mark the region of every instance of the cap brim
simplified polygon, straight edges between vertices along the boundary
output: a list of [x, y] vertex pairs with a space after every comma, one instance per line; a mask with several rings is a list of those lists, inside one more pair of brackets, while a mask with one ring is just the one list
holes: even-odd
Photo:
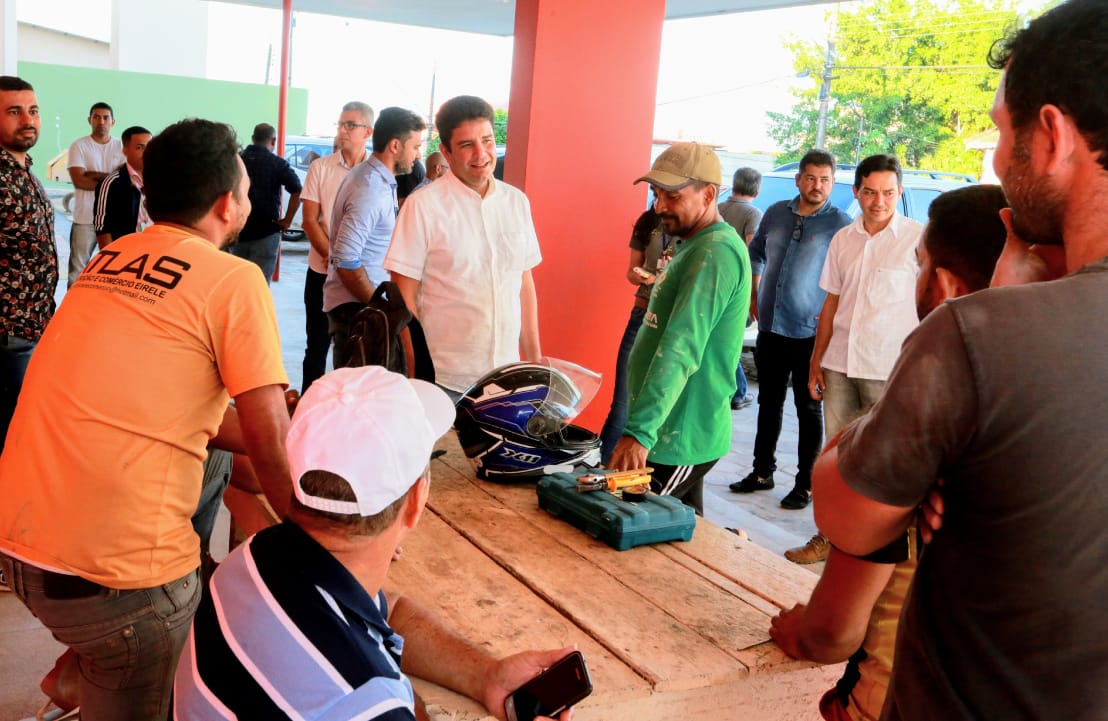
[[644, 181], [668, 191], [676, 191], [681, 189], [694, 182], [694, 179], [659, 170], [651, 170], [650, 172], [634, 181], [635, 184]]
[[442, 389], [435, 385], [418, 379], [407, 379], [424, 409], [425, 415], [436, 437], [442, 437], [452, 426], [456, 417], [456, 409], [450, 398]]

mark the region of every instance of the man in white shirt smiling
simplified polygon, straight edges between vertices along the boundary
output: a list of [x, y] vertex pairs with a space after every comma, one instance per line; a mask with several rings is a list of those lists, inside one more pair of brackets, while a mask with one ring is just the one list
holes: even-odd
[[445, 102], [434, 119], [441, 138], [440, 148], [452, 172], [410, 197], [398, 218], [384, 266], [399, 287], [407, 304], [423, 325], [438, 383], [457, 397], [477, 379], [494, 368], [520, 359], [535, 360], [541, 357], [536, 294], [531, 270], [542, 260], [528, 202], [523, 192], [492, 177], [496, 162], [492, 107], [484, 99], [463, 95]]
[[[918, 265], [915, 252], [923, 225], [896, 212], [902, 192], [902, 172], [898, 159], [889, 155], [876, 155], [865, 158], [855, 171], [854, 193], [862, 212], [855, 221], [838, 232], [832, 239], [819, 284], [828, 293], [820, 314], [810, 368], [808, 389], [813, 399], [824, 400], [825, 436], [830, 442], [844, 426], [868, 411], [878, 401], [905, 338], [918, 324], [914, 295]], [[804, 546], [786, 551], [786, 557], [798, 563], [810, 563], [826, 559], [830, 547], [825, 537], [818, 533]]]

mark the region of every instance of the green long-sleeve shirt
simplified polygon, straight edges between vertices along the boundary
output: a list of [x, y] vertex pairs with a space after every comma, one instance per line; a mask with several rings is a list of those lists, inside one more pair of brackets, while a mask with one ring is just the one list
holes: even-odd
[[739, 360], [751, 292], [751, 272], [747, 248], [731, 226], [723, 221], [709, 226], [678, 245], [674, 257], [656, 282], [644, 321], [628, 361], [629, 417], [624, 431], [649, 449], [649, 460], [668, 465], [691, 465], [719, 459], [729, 451], [732, 431], [730, 400], [736, 388], [735, 371]]

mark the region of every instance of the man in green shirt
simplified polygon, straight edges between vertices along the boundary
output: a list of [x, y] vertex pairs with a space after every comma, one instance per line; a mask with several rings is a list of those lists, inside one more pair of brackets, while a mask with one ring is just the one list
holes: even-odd
[[673, 256], [657, 277], [644, 321], [631, 352], [628, 367], [629, 412], [627, 425], [608, 462], [611, 469], [626, 470], [648, 466], [654, 468], [652, 491], [675, 496], [701, 514], [703, 477], [730, 448], [731, 432], [730, 400], [736, 389], [734, 370], [738, 362], [750, 299], [751, 273], [746, 245], [718, 213], [717, 198], [721, 175], [719, 159], [710, 147], [694, 143], [676, 143], [657, 158], [650, 172], [634, 182], [649, 182], [656, 194], [655, 209], [666, 233], [680, 238]]

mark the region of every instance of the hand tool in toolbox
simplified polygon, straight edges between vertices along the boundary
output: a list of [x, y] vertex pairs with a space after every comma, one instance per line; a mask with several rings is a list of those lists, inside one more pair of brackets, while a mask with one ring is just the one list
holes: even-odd
[[[580, 474], [556, 473], [540, 478], [537, 485], [538, 502], [541, 508], [620, 551], [644, 544], [691, 539], [696, 525], [696, 517], [693, 509], [672, 496], [665, 496], [650, 492], [648, 469], [638, 469], [637, 477], [626, 471], [622, 476], [599, 469]], [[623, 498], [609, 488], [622, 488]], [[640, 494], [631, 489], [644, 488]], [[611, 482], [606, 478], [615, 475]]]

